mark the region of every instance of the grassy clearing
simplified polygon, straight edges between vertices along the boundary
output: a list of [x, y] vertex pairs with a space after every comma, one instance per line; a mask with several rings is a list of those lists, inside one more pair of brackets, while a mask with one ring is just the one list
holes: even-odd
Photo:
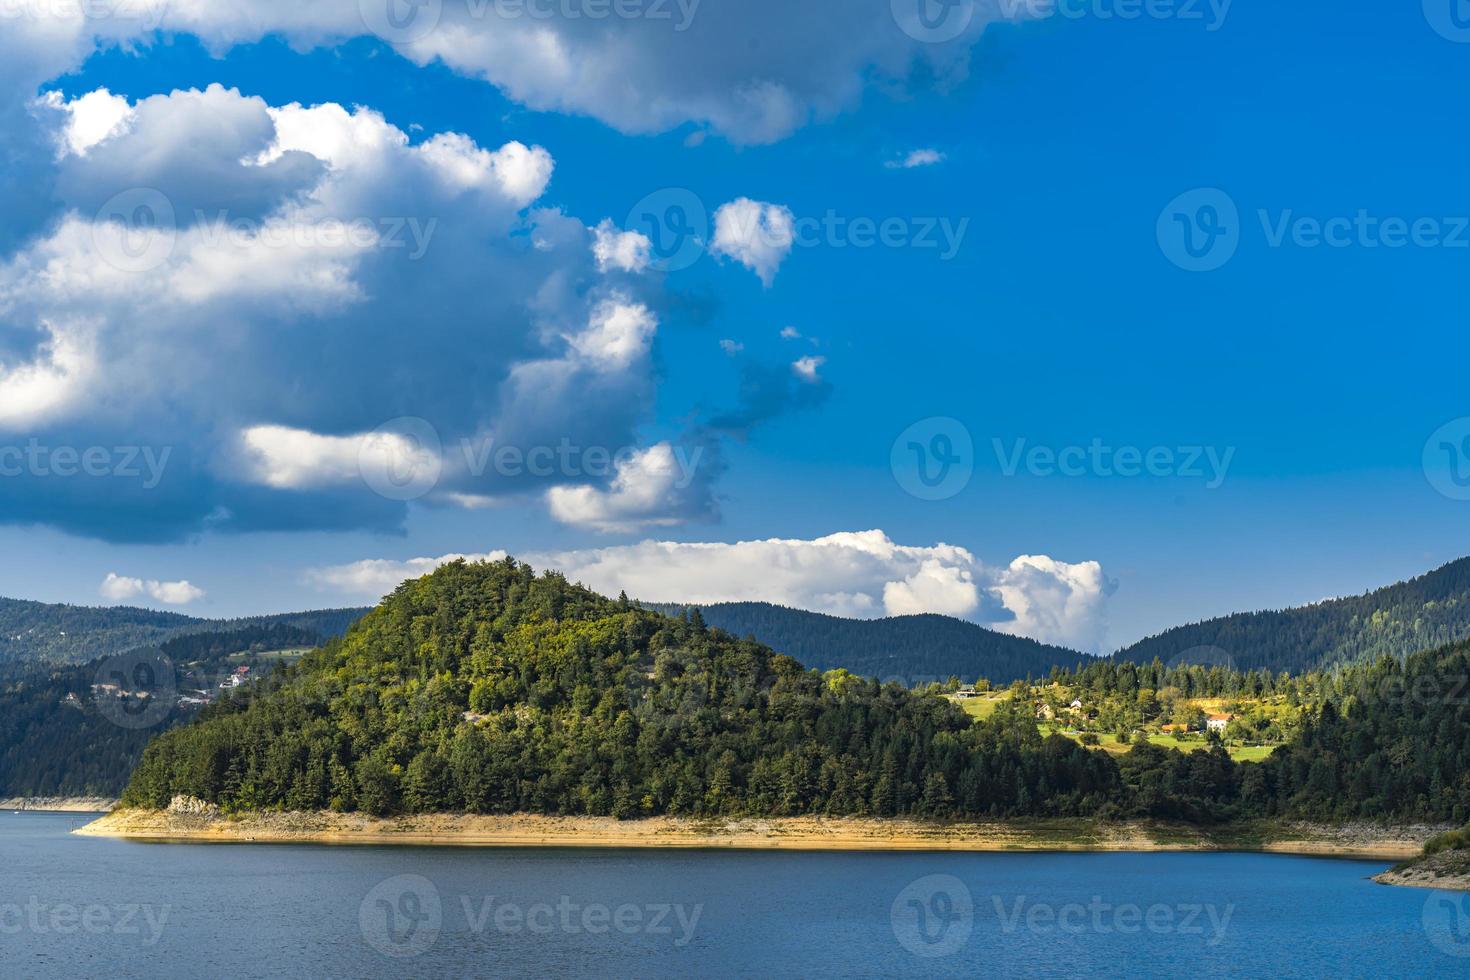
[[1010, 699], [1010, 691], [980, 695], [972, 698], [964, 699], [950, 698], [957, 704], [971, 717], [977, 721], [989, 719], [995, 712], [1000, 703]]

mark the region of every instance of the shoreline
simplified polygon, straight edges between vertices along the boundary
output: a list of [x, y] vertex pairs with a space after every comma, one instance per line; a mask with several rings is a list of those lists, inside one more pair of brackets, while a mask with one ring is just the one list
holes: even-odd
[[1387, 885], [1455, 891], [1470, 891], [1470, 855], [1463, 851], [1446, 851], [1399, 865], [1372, 878], [1376, 882]]
[[702, 819], [660, 817], [622, 822], [611, 818], [525, 815], [494, 816], [438, 814], [386, 818], [324, 812], [223, 815], [207, 805], [193, 804], [188, 809], [115, 811], [72, 832], [78, 835], [161, 842], [226, 843], [288, 843], [484, 847], [662, 848], [834, 851], [1063, 852], [1187, 852], [1236, 851], [1396, 861], [1419, 856], [1425, 841], [1443, 828], [1426, 826], [1327, 825], [1255, 821], [1210, 828], [1180, 824], [1139, 821], [1107, 823], [1084, 819], [935, 823], [903, 819], [810, 817]]
[[98, 797], [13, 797], [0, 799], [0, 810], [79, 813], [107, 813], [116, 808], [118, 801], [112, 798]]

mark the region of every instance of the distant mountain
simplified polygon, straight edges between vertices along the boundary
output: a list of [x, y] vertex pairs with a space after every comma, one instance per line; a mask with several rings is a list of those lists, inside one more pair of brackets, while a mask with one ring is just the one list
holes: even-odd
[[58, 663], [79, 663], [158, 643], [189, 633], [212, 631], [226, 632], [257, 625], [266, 626], [277, 624], [304, 629], [325, 637], [341, 635], [367, 609], [336, 609], [226, 620], [213, 620], [132, 607], [92, 607], [46, 603], [0, 598], [0, 664], [37, 662]]
[[[969, 683], [983, 676], [999, 686], [1021, 678], [1046, 676], [1053, 666], [1076, 666], [1092, 659], [1076, 651], [994, 631], [943, 615], [919, 615], [870, 620], [848, 619], [760, 602], [710, 604], [698, 607], [706, 624], [740, 637], [748, 636], [815, 669], [826, 670], [841, 667], [861, 676], [900, 680], [908, 686], [955, 676]], [[693, 606], [643, 603], [647, 608], [677, 617]]]
[[[288, 658], [266, 657], [263, 652], [315, 646], [324, 638], [313, 630], [277, 623], [217, 632], [189, 632], [162, 643], [87, 663], [0, 664], [0, 797], [94, 796], [117, 797], [147, 743], [159, 732], [191, 721], [207, 703], [249, 693], [249, 685], [222, 687], [243, 666], [252, 682], [269, 675]], [[127, 695], [108, 687], [109, 683], [127, 687]]]
[[1267, 669], [1293, 673], [1371, 660], [1387, 654], [1399, 659], [1470, 638], [1470, 558], [1460, 559], [1417, 578], [1360, 595], [1285, 610], [1241, 613], [1174, 628], [1118, 651], [1117, 657], [1144, 664], [1157, 658], [1166, 664], [1180, 658], [1197, 662], [1229, 664], [1241, 670]]

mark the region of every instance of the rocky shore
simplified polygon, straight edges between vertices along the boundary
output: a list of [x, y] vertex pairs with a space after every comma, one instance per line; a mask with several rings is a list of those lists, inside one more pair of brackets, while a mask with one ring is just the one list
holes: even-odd
[[13, 797], [0, 800], [0, 810], [19, 810], [88, 813], [110, 812], [118, 804], [116, 799], [97, 797]]
[[625, 821], [610, 818], [525, 815], [496, 816], [439, 814], [385, 818], [331, 812], [226, 814], [200, 801], [177, 799], [168, 810], [119, 809], [75, 832], [83, 835], [162, 840], [223, 842], [286, 842], [525, 847], [651, 847], [828, 850], [995, 851], [1198, 851], [1231, 850], [1401, 860], [1420, 854], [1425, 840], [1443, 828], [1424, 826], [1388, 827], [1256, 822], [1212, 828], [1138, 821], [1110, 823], [1085, 820], [1043, 820], [988, 823], [934, 823], [897, 819], [795, 817], [762, 819], [697, 820], [664, 817]]

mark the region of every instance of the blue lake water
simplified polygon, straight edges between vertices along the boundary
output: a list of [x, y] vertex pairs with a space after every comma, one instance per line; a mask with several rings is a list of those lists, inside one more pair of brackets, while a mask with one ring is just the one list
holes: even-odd
[[69, 836], [86, 816], [0, 813], [0, 945], [3, 977], [373, 977], [566, 976], [627, 977], [1002, 976], [1077, 977], [1470, 977], [1470, 901], [1448, 893], [1380, 886], [1365, 879], [1384, 863], [1241, 854], [892, 854], [452, 849], [339, 846], [146, 844]]

